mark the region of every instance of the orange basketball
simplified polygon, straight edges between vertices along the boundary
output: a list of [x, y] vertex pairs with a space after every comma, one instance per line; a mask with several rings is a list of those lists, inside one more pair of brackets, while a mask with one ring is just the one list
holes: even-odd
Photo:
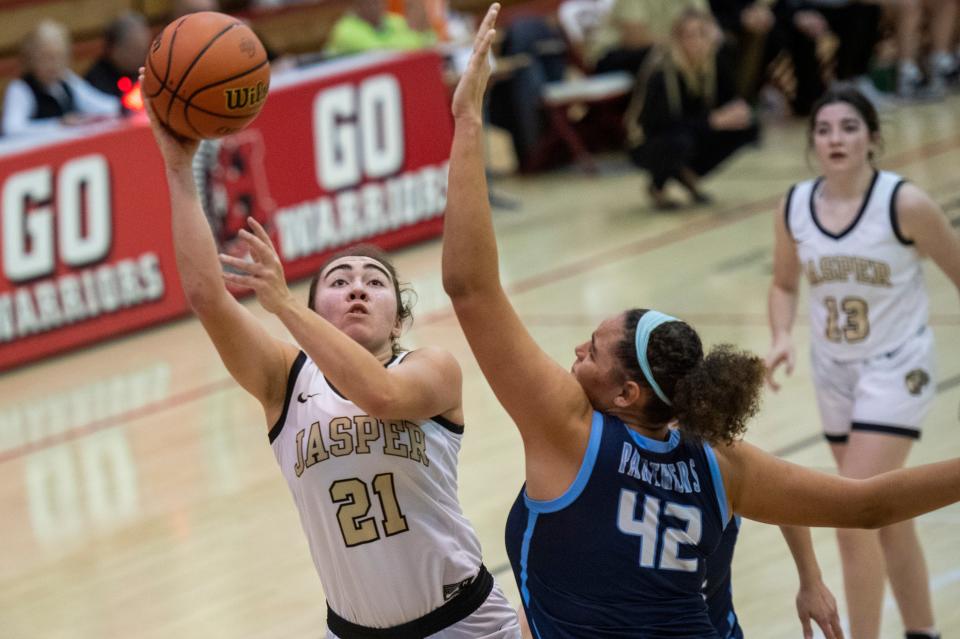
[[257, 116], [267, 97], [270, 75], [270, 67], [264, 47], [252, 30], [234, 17], [215, 12], [200, 12], [186, 15], [169, 24], [153, 41], [146, 61], [142, 91], [152, 104], [159, 119], [176, 133], [189, 138], [216, 138], [241, 130]]

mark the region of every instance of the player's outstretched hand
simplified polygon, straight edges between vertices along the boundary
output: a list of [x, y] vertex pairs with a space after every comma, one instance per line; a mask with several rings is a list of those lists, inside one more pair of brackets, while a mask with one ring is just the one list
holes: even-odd
[[836, 600], [831, 592], [821, 580], [811, 584], [801, 586], [796, 598], [796, 606], [803, 629], [803, 639], [813, 639], [814, 635], [811, 623], [811, 619], [816, 622], [823, 632], [825, 639], [843, 639], [844, 635], [841, 627]]
[[452, 112], [455, 120], [471, 120], [477, 122], [482, 122], [482, 110], [484, 95], [491, 70], [489, 60], [489, 54], [492, 42], [495, 35], [495, 24], [500, 8], [499, 3], [493, 3], [489, 8], [476, 34], [472, 54], [466, 69], [459, 81], [452, 100]]
[[780, 385], [774, 380], [774, 375], [778, 367], [785, 364], [787, 375], [792, 375], [794, 369], [796, 356], [794, 347], [791, 339], [787, 338], [782, 338], [775, 341], [766, 357], [765, 362], [766, 371], [765, 376], [766, 381], [772, 390], [779, 391]]
[[241, 229], [238, 236], [247, 244], [252, 261], [250, 261], [224, 254], [219, 255], [220, 262], [238, 272], [224, 272], [223, 277], [225, 281], [237, 286], [253, 290], [264, 309], [272, 313], [277, 313], [291, 298], [291, 294], [287, 286], [281, 262], [270, 238], [265, 229], [253, 217], [248, 217], [247, 222], [253, 232]]
[[[146, 112], [149, 118], [152, 131], [167, 167], [171, 169], [191, 169], [193, 157], [199, 145], [199, 140], [185, 138], [174, 133], [161, 122], [157, 116], [152, 103], [145, 94], [143, 100]], [[139, 86], [144, 87], [144, 67], [139, 68]]]

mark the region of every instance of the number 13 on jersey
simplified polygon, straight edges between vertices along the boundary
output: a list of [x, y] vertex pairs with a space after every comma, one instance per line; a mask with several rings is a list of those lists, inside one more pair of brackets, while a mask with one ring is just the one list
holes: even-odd
[[[650, 496], [643, 496], [641, 506], [641, 516], [638, 520], [637, 503], [639, 493], [622, 488], [618, 510], [618, 529], [628, 535], [640, 537], [640, 555], [639, 562], [641, 567], [688, 572], [698, 571], [698, 558], [686, 559], [678, 557], [681, 544], [695, 546], [700, 542], [702, 534], [702, 514], [699, 508], [667, 501], [662, 504], [660, 499]], [[660, 514], [686, 522], [683, 528], [667, 527], [660, 534]], [[655, 562], [658, 546], [661, 547], [659, 563]]]

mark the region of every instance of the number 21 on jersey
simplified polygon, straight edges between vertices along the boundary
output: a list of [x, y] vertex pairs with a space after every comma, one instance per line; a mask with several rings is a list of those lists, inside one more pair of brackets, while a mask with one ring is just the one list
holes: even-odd
[[[641, 505], [641, 518], [637, 518], [637, 504], [638, 492], [622, 488], [618, 511], [618, 529], [628, 535], [640, 537], [640, 566], [646, 568], [654, 568], [687, 572], [695, 572], [698, 568], [698, 558], [686, 559], [678, 557], [681, 545], [695, 545], [700, 542], [702, 534], [702, 515], [699, 508], [670, 502], [663, 502], [661, 510], [661, 500], [655, 497], [645, 496]], [[661, 514], [686, 522], [683, 528], [666, 527], [661, 533], [659, 529]], [[657, 547], [661, 547], [659, 562], [655, 562]]]
[[[375, 517], [368, 515], [371, 505], [370, 493], [367, 484], [359, 478], [336, 480], [330, 487], [331, 500], [338, 505], [337, 517], [346, 547], [351, 547], [375, 541], [381, 537]], [[383, 473], [375, 476], [372, 482], [373, 491], [379, 499], [383, 516], [380, 524], [386, 537], [404, 532], [409, 529], [406, 518], [402, 513], [398, 503], [392, 473]]]

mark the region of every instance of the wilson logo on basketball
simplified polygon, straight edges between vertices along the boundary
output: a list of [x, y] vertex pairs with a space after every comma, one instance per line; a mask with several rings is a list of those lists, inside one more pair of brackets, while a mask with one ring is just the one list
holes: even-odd
[[266, 84], [259, 82], [255, 86], [227, 89], [225, 92], [226, 104], [226, 108], [231, 111], [253, 107], [263, 102], [267, 96], [268, 88]]

